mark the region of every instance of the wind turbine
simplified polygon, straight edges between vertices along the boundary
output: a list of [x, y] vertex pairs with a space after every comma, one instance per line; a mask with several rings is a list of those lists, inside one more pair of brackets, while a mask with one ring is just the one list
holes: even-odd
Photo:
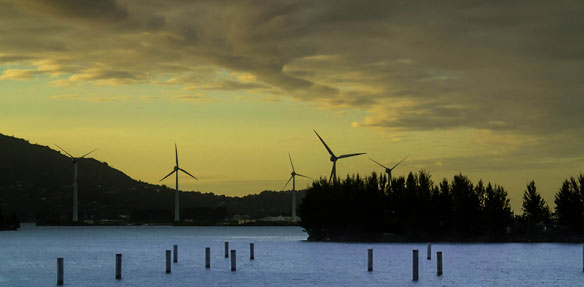
[[179, 167], [178, 155], [176, 143], [175, 144], [175, 149], [176, 165], [173, 170], [172, 172], [171, 172], [160, 180], [161, 181], [165, 179], [174, 173], [176, 173], [176, 185], [175, 194], [174, 221], [178, 223], [180, 219], [179, 214], [179, 192], [178, 177], [179, 171], [181, 171], [193, 178], [197, 180], [199, 180], [197, 178], [185, 170]]
[[290, 153], [288, 153], [292, 169], [291, 176], [290, 178], [284, 186], [285, 187], [286, 187], [292, 179], [292, 221], [296, 221], [296, 202], [295, 183], [295, 176], [298, 176], [307, 178], [311, 179], [310, 177], [296, 173], [291, 159]]
[[55, 144], [59, 149], [63, 151], [66, 155], [72, 159], [73, 165], [74, 166], [73, 173], [73, 214], [72, 216], [73, 222], [78, 222], [78, 196], [77, 171], [78, 163], [79, 159], [81, 159], [92, 153], [98, 149], [95, 149], [87, 153], [80, 157], [75, 157], [70, 154], [62, 148], [59, 146]]
[[336, 178], [336, 161], [339, 159], [355, 156], [364, 154], [366, 153], [360, 153], [346, 154], [338, 156], [336, 156], [319, 135], [315, 130], [313, 130], [317, 136], [323, 144], [331, 156], [329, 161], [333, 162], [333, 165], [331, 173], [329, 180], [329, 184], [333, 179], [334, 178]]
[[388, 175], [388, 180], [391, 181], [391, 174], [392, 170], [396, 167], [408, 157], [410, 155], [408, 155], [405, 157], [391, 168], [389, 168], [374, 160], [370, 158], [369, 159], [384, 168], [385, 168], [385, 171]]

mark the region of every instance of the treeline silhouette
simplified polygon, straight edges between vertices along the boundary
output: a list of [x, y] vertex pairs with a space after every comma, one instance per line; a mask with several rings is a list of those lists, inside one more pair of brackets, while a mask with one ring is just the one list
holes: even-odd
[[577, 240], [584, 231], [584, 176], [567, 180], [556, 196], [556, 208], [553, 214], [536, 190], [534, 182], [529, 183], [524, 193], [523, 214], [517, 216], [512, 212], [507, 192], [503, 187], [481, 181], [474, 185], [468, 177], [461, 174], [455, 175], [451, 181], [444, 179], [435, 185], [428, 172], [422, 170], [416, 173], [409, 173], [407, 177], [399, 177], [389, 180], [387, 176], [374, 173], [366, 177], [355, 175], [342, 180], [336, 179], [329, 183], [325, 178], [315, 182], [307, 191], [298, 211], [302, 220], [300, 225], [305, 228], [309, 235], [309, 240], [364, 241], [386, 240], [391, 241], [531, 241], [556, 241]]

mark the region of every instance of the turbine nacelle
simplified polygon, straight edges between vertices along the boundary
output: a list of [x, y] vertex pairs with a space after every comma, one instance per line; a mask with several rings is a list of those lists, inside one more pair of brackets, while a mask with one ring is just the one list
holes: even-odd
[[59, 146], [55, 144], [58, 148], [66, 154], [72, 161], [72, 163], [76, 163], [80, 160], [79, 159], [85, 158], [88, 155], [92, 153], [98, 149], [93, 149], [93, 150], [79, 157], [76, 157], [72, 155], [65, 150]]
[[366, 153], [359, 153], [347, 154], [341, 155], [337, 157], [328, 146], [325, 142], [315, 130], [313, 130], [324, 146], [330, 155], [330, 160], [333, 164], [329, 181], [330, 183], [335, 177], [336, 179], [336, 161], [339, 159], [365, 154]]
[[389, 168], [378, 162], [370, 158], [369, 158], [371, 161], [384, 168], [386, 173], [387, 173], [390, 179], [391, 179], [391, 173], [394, 168], [395, 168], [409, 156], [408, 154], [406, 157], [405, 157], [396, 164], [391, 168]]
[[[289, 153], [289, 157], [292, 170], [291, 175], [291, 177], [289, 179], [283, 187], [284, 189], [290, 182], [291, 181], [295, 180], [295, 177], [298, 176], [307, 178], [312, 179], [309, 177], [295, 172], [294, 166], [290, 155]], [[293, 189], [294, 191], [294, 187], [293, 185]]]

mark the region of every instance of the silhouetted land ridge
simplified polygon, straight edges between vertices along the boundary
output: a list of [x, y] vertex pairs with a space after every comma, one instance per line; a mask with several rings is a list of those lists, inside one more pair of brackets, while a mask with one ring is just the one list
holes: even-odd
[[307, 191], [299, 210], [299, 215], [302, 220], [300, 225], [306, 229], [309, 235], [309, 240], [324, 241], [480, 241], [488, 242], [539, 241], [559, 241], [582, 242], [584, 238], [584, 175], [566, 180], [556, 195], [556, 205], [555, 212], [551, 212], [544, 201], [535, 190], [535, 182], [530, 182], [524, 194], [523, 213], [520, 217], [513, 214], [506, 191], [503, 187], [480, 181], [475, 185], [465, 176], [461, 174], [453, 177], [452, 182], [445, 179], [436, 185], [431, 179], [430, 174], [424, 171], [388, 180], [387, 176], [374, 173], [366, 177], [355, 176], [329, 183], [325, 178], [315, 182]]
[[[4, 216], [26, 222], [34, 221], [40, 224], [67, 224], [71, 222], [72, 206], [72, 187], [73, 169], [71, 159], [49, 147], [29, 143], [28, 141], [0, 134], [0, 211], [4, 211]], [[79, 197], [79, 216], [81, 222], [140, 223], [171, 223], [173, 214], [173, 189], [162, 185], [155, 185], [132, 179], [122, 172], [92, 158], [79, 159], [78, 175]], [[181, 214], [188, 224], [209, 225], [224, 224], [225, 219], [240, 215], [242, 219], [251, 218], [263, 218], [269, 216], [291, 216], [291, 192], [264, 191], [258, 194], [241, 197], [232, 197], [192, 191], [181, 193]], [[300, 201], [305, 193], [300, 190], [297, 195]]]
[[[474, 185], [465, 175], [455, 175], [451, 181], [445, 179], [435, 185], [428, 172], [421, 171], [407, 176], [388, 179], [386, 175], [355, 176], [329, 183], [326, 179], [316, 180], [308, 190], [298, 192], [299, 214], [302, 226], [309, 233], [309, 240], [364, 241], [584, 241], [584, 175], [564, 180], [556, 195], [553, 213], [537, 191], [534, 182], [527, 184], [522, 205], [523, 214], [515, 215], [511, 210], [507, 192], [503, 187], [480, 181]], [[12, 230], [18, 228], [20, 221], [59, 225], [71, 223], [72, 207], [72, 159], [48, 147], [29, 143], [25, 140], [0, 134], [0, 230]], [[134, 180], [106, 163], [89, 158], [79, 159], [78, 175], [79, 197], [79, 216], [81, 222], [107, 224], [170, 224], [173, 218], [173, 189]], [[291, 214], [291, 192], [265, 191], [259, 194], [242, 197], [230, 197], [209, 193], [183, 192], [181, 196], [181, 215], [184, 220], [179, 224], [212, 225], [240, 223], [244, 220]]]

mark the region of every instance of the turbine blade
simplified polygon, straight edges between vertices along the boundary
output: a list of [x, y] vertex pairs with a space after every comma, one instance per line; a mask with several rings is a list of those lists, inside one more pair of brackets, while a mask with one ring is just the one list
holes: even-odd
[[378, 162], [370, 158], [369, 159], [382, 167], [387, 169], [388, 168]]
[[288, 153], [290, 161], [292, 168], [293, 171], [295, 172], [295, 171], [292, 161], [290, 154], [291, 153]]
[[177, 169], [185, 173], [195, 179], [198, 180], [197, 178], [185, 170], [181, 168], [179, 168]]
[[315, 130], [313, 130], [317, 136], [323, 144], [331, 156], [336, 157], [332, 151], [327, 145], [325, 142], [319, 135]]
[[176, 164], [177, 168], [179, 165], [178, 161], [178, 157], [177, 146], [175, 142], [175, 152]]
[[390, 169], [392, 170], [396, 167], [408, 157], [410, 156], [408, 155], [405, 157], [395, 165]]
[[88, 155], [92, 153], [97, 150], [97, 148], [87, 153], [80, 157], [78, 158], [83, 158]]
[[365, 154], [367, 153], [356, 153], [352, 154], [347, 154], [339, 156], [338, 159], [350, 157], [360, 155]]
[[284, 188], [288, 185], [291, 180], [292, 180], [293, 176], [292, 175], [283, 187]]
[[176, 169], [174, 170], [160, 180], [161, 181], [173, 174], [175, 171], [176, 173]]
[[59, 146], [55, 144], [55, 146], [56, 146], [67, 155], [72, 158], [74, 158], [74, 157], [62, 148]]
[[296, 176], [304, 177], [305, 178], [312, 179], [312, 178], [307, 176], [296, 173]]

